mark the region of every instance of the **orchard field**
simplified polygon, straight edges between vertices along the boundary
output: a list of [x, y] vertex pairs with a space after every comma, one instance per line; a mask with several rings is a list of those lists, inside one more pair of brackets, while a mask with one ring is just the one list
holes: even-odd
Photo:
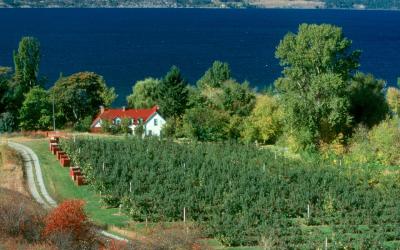
[[206, 236], [216, 238], [226, 245], [234, 246], [259, 245], [276, 249], [310, 249], [323, 248], [327, 245], [331, 249], [399, 249], [400, 242], [400, 176], [398, 171], [357, 165], [348, 166], [334, 163], [289, 159], [273, 152], [253, 146], [225, 143], [178, 143], [153, 139], [144, 139], [130, 138], [124, 139], [78, 137], [61, 141], [62, 148], [69, 154], [75, 164], [80, 166], [90, 183], [108, 206], [115, 207], [121, 206], [122, 210], [134, 220], [154, 222], [165, 221], [182, 221], [184, 209], [187, 220], [196, 224], [202, 229]]

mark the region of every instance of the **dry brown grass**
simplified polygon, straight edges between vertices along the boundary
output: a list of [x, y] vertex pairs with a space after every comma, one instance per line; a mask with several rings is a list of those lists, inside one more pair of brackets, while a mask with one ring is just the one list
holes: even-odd
[[27, 192], [26, 185], [24, 177], [23, 165], [23, 161], [20, 155], [15, 151], [9, 147], [5, 145], [1, 145], [0, 148], [0, 188], [4, 188], [18, 192], [26, 196], [29, 196], [29, 193]]
[[104, 249], [109, 250], [167, 250], [171, 249], [184, 250], [206, 250], [211, 249], [205, 245], [201, 243], [202, 236], [200, 232], [196, 227], [188, 225], [181, 224], [177, 224], [173, 226], [166, 226], [160, 223], [159, 225], [148, 230], [145, 236], [140, 237], [136, 236], [131, 238], [132, 240], [128, 243], [121, 242], [115, 241], [109, 241], [106, 245]]
[[41, 237], [41, 233], [44, 226], [44, 219], [46, 212], [41, 206], [32, 199], [15, 191], [0, 188], [0, 235], [4, 237], [13, 238], [19, 238], [22, 244], [26, 242], [31, 243], [36, 243], [40, 241]]

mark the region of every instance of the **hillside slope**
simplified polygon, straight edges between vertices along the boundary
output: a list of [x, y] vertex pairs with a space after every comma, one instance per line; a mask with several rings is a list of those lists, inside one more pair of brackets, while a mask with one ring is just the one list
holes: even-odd
[[166, 7], [170, 8], [181, 7], [196, 7], [229, 8], [244, 8], [248, 7], [265, 8], [345, 8], [368, 9], [400, 9], [400, 0], [387, 0], [383, 1], [369, 0], [43, 0], [39, 1], [27, 0], [0, 0], [0, 7], [15, 7], [19, 8], [28, 7], [124, 7], [143, 8]]

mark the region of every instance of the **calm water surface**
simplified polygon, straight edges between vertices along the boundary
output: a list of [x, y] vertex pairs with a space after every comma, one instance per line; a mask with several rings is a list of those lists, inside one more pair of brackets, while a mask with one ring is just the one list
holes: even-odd
[[311, 10], [259, 10], [253, 9], [241, 10], [189, 9], [0, 9], [0, 66], [12, 66], [12, 51], [16, 49], [20, 37], [29, 35], [37, 37], [42, 45], [42, 53], [41, 74], [48, 77], [48, 86], [52, 85], [61, 72], [65, 75], [80, 71], [94, 71], [104, 76], [108, 84], [115, 87], [119, 95], [116, 106], [123, 105], [135, 81], [148, 76], [161, 77], [173, 65], [179, 66], [187, 79], [194, 84], [215, 59], [229, 62], [235, 78], [241, 81], [246, 80], [250, 81], [251, 85], [260, 89], [272, 83], [279, 75], [282, 70], [274, 56], [275, 49], [282, 37], [289, 31], [295, 32], [300, 23], [330, 23], [343, 27], [345, 35], [353, 40], [354, 47], [362, 50], [362, 69], [386, 80], [392, 86], [400, 74], [400, 12], [390, 11]]

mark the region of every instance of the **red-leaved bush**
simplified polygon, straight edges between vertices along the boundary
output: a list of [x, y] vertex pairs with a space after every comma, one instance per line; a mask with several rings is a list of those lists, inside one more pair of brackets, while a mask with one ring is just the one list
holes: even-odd
[[45, 223], [45, 227], [43, 231], [43, 236], [51, 241], [60, 249], [96, 249], [98, 244], [92, 224], [88, 222], [88, 218], [84, 210], [84, 201], [80, 200], [67, 200], [62, 203], [56, 208], [51, 211], [46, 218]]
[[56, 208], [52, 210], [46, 218], [46, 224], [43, 233], [45, 237], [55, 233], [65, 232], [72, 233], [75, 237], [79, 238], [81, 234], [86, 232], [87, 228], [87, 217], [84, 211], [84, 202], [81, 200], [67, 200], [62, 203]]

